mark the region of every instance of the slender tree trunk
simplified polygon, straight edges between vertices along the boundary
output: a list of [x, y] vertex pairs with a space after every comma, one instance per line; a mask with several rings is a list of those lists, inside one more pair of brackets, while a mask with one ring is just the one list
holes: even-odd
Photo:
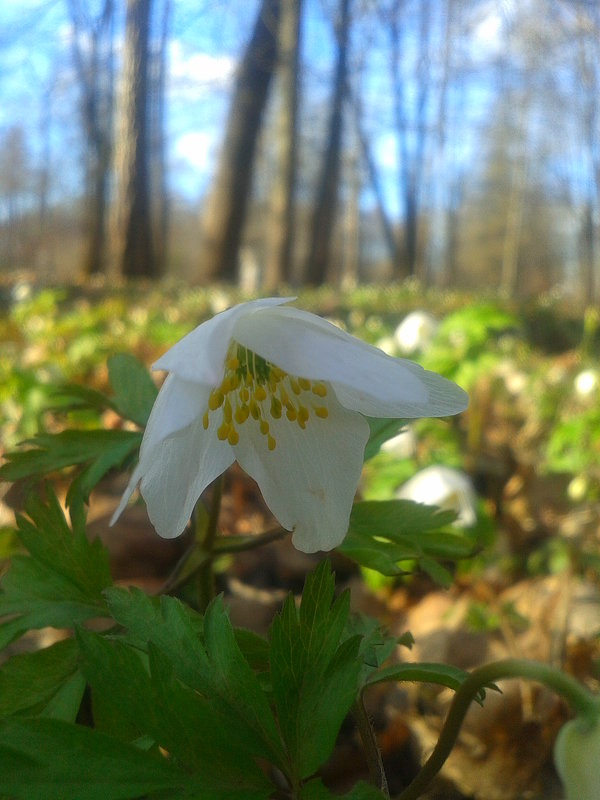
[[350, 0], [340, 0], [339, 19], [337, 29], [338, 50], [327, 142], [316, 196], [305, 275], [306, 282], [311, 285], [321, 285], [326, 281], [332, 236], [336, 218], [342, 142], [343, 116], [343, 103], [346, 92], [348, 72], [348, 59], [350, 20]]
[[265, 290], [274, 291], [282, 280], [290, 282], [292, 274], [292, 258], [294, 239], [294, 197], [296, 185], [297, 161], [297, 124], [299, 57], [301, 29], [302, 0], [281, 0], [281, 18], [279, 40], [279, 60], [278, 67], [280, 94], [280, 102], [275, 125], [276, 129], [277, 164], [274, 184], [271, 196], [271, 213], [268, 251], [263, 284]]
[[150, 174], [148, 160], [149, 147], [148, 124], [148, 86], [149, 30], [151, 0], [128, 0], [120, 111], [120, 127], [116, 145], [116, 168], [118, 187], [117, 191], [116, 228], [117, 260], [122, 274], [127, 277], [153, 277], [157, 275], [157, 265], [154, 252], [150, 195]]
[[[82, 97], [81, 106], [82, 120], [88, 143], [86, 155], [86, 194], [84, 220], [87, 241], [84, 259], [84, 270], [87, 275], [102, 272], [105, 266], [107, 205], [108, 201], [108, 178], [111, 164], [112, 146], [113, 68], [112, 32], [114, 17], [114, 0], [105, 0], [98, 17], [91, 23], [87, 22], [87, 11], [79, 0], [68, 0], [69, 12], [74, 31], [72, 52]], [[82, 48], [81, 37], [86, 37], [88, 45]]]
[[238, 254], [251, 186], [254, 157], [257, 139], [277, 58], [277, 41], [281, 4], [280, 0], [262, 0], [254, 30], [238, 72], [223, 145], [216, 176], [204, 208], [202, 223], [202, 260], [204, 276], [209, 280], [217, 278], [234, 282], [237, 278]]
[[149, 94], [151, 102], [150, 115], [151, 165], [152, 206], [153, 231], [154, 239], [154, 249], [158, 274], [165, 273], [168, 258], [169, 217], [170, 213], [167, 180], [165, 128], [165, 93], [167, 70], [167, 56], [170, 22], [172, 5], [170, 0], [163, 0], [163, 6], [160, 25], [160, 35], [155, 54], [153, 52], [151, 90]]

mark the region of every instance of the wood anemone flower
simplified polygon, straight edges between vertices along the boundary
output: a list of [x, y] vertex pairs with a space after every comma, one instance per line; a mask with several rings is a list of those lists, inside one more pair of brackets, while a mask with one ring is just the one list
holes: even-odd
[[558, 734], [554, 749], [554, 760], [556, 768], [564, 786], [566, 800], [600, 800], [600, 785], [598, 773], [598, 768], [600, 764], [600, 721], [597, 715], [595, 720], [576, 717], [563, 725]]
[[214, 316], [179, 341], [152, 366], [169, 372], [152, 409], [140, 449], [139, 461], [112, 521], [121, 514], [138, 483], [152, 523], [162, 538], [180, 536], [202, 491], [235, 461], [256, 481], [269, 508], [284, 528], [294, 531], [293, 544], [302, 551], [330, 550], [343, 542], [369, 436], [367, 417], [400, 419], [458, 414], [467, 407], [467, 395], [457, 385], [409, 361], [393, 358], [312, 314], [286, 305], [292, 298], [269, 298], [243, 303]]

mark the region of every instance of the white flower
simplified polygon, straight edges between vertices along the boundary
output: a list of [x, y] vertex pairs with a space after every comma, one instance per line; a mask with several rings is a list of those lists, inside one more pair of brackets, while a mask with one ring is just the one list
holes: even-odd
[[467, 396], [457, 385], [408, 361], [394, 359], [314, 315], [285, 305], [287, 298], [272, 298], [243, 303], [219, 314], [187, 335], [156, 362], [153, 368], [169, 372], [150, 415], [140, 450], [139, 462], [112, 521], [121, 514], [138, 482], [154, 527], [161, 536], [171, 538], [181, 534], [202, 491], [235, 461], [257, 482], [270, 509], [283, 527], [294, 531], [293, 542], [297, 548], [306, 552], [332, 549], [344, 540], [370, 428], [365, 417], [400, 418], [452, 415], [466, 409]]
[[426, 349], [435, 335], [439, 325], [436, 319], [430, 314], [424, 311], [414, 311], [407, 315], [394, 331], [394, 339], [400, 351], [405, 354], [411, 354], [417, 351], [422, 351]]
[[401, 487], [396, 494], [396, 498], [437, 506], [442, 509], [456, 511], [457, 518], [454, 524], [458, 527], [471, 527], [477, 522], [476, 501], [476, 494], [471, 481], [469, 477], [461, 471], [441, 465], [433, 465], [418, 472]]
[[554, 749], [554, 763], [563, 783], [566, 793], [566, 800], [600, 800], [600, 778], [599, 774], [600, 756], [600, 723], [576, 718], [563, 725], [557, 737]]

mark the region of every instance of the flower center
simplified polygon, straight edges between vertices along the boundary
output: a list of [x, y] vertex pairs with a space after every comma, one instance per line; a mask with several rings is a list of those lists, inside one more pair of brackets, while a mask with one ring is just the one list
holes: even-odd
[[210, 413], [222, 408], [222, 422], [217, 431], [218, 438], [235, 446], [239, 441], [239, 426], [250, 420], [259, 427], [260, 433], [266, 437], [268, 449], [272, 451], [276, 446], [276, 440], [272, 433], [270, 422], [281, 419], [284, 414], [290, 422], [298, 424], [304, 430], [312, 414], [321, 419], [327, 418], [329, 409], [318, 401], [326, 399], [328, 390], [325, 383], [293, 376], [233, 340], [225, 360], [225, 372], [221, 384], [212, 391], [209, 397], [208, 407], [203, 416], [203, 427], [208, 430]]

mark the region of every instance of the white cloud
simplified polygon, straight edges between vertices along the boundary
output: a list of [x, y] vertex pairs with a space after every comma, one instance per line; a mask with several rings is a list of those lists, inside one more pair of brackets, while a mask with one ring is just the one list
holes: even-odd
[[215, 136], [207, 131], [194, 131], [183, 134], [177, 139], [174, 150], [176, 158], [186, 162], [191, 166], [202, 172], [206, 171], [213, 162], [215, 143]]
[[227, 55], [214, 55], [204, 52], [189, 52], [179, 40], [173, 40], [169, 46], [169, 73], [172, 90], [179, 94], [183, 91], [191, 99], [198, 99], [211, 90], [227, 88], [231, 81], [235, 71], [236, 60]]

